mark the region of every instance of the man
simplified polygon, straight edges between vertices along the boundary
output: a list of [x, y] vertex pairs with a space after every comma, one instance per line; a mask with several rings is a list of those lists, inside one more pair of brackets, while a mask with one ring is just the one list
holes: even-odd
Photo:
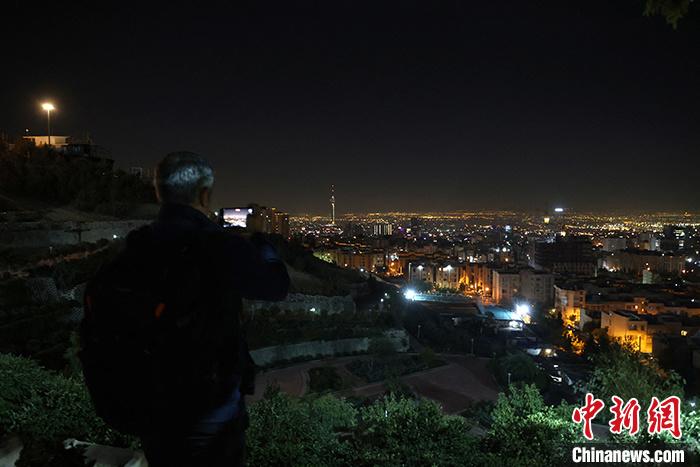
[[[191, 269], [185, 259], [175, 261], [168, 273], [181, 276], [170, 280], [169, 284], [180, 284], [167, 292], [169, 299], [163, 301], [161, 323], [174, 306], [198, 307], [205, 316], [192, 318], [193, 323], [180, 327], [187, 349], [173, 348], [171, 358], [183, 373], [186, 359], [197, 370], [215, 362], [214, 369], [194, 387], [187, 389], [187, 381], [168, 389], [163, 406], [155, 410], [152, 422], [140, 434], [147, 459], [152, 466], [234, 466], [244, 464], [244, 431], [248, 423], [243, 394], [252, 392], [253, 366], [240, 330], [239, 315], [242, 305], [241, 298], [279, 300], [287, 296], [289, 277], [283, 263], [261, 234], [253, 234], [249, 240], [227, 231], [208, 218], [214, 178], [211, 166], [201, 156], [188, 152], [176, 152], [166, 156], [157, 166], [154, 184], [161, 208], [157, 220], [144, 232], [136, 232], [127, 239], [126, 256], [148, 264], [164, 264], [187, 251], [195, 253], [182, 258], [194, 257]], [[188, 333], [199, 333], [201, 338], [191, 339]]]

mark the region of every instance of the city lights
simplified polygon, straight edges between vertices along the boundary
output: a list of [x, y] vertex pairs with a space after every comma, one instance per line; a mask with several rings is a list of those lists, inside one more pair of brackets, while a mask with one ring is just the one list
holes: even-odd
[[6, 8], [3, 100], [0, 130], [0, 274], [0, 304], [0, 465], [74, 463], [138, 465], [473, 465], [693, 465], [700, 462], [700, 212], [698, 139], [700, 0], [647, 0], [584, 6], [578, 2], [500, 4], [496, 2], [369, 3], [315, 2], [299, 11], [187, 2], [174, 8], [145, 1], [136, 8], [63, 2], [40, 8]]
[[515, 313], [521, 318], [523, 322], [527, 323], [531, 323], [531, 308], [529, 304], [525, 303], [520, 303], [515, 306]]

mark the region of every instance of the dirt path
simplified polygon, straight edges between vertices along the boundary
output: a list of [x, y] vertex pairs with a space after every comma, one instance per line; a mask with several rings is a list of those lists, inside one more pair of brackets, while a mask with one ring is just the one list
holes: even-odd
[[[474, 402], [484, 400], [496, 400], [499, 388], [487, 366], [488, 359], [457, 355], [445, 355], [440, 357], [448, 361], [447, 365], [404, 376], [400, 379], [410, 386], [419, 395], [439, 402], [447, 413], [459, 413]], [[299, 397], [308, 391], [308, 369], [320, 366], [337, 366], [340, 372], [345, 372], [344, 365], [359, 357], [344, 357], [311, 361], [285, 368], [268, 371], [259, 375], [256, 382], [256, 394], [251, 397], [251, 401], [260, 400], [268, 384], [277, 384], [283, 392]], [[342, 392], [358, 396], [369, 397], [381, 394], [385, 389], [383, 382], [355, 386]]]

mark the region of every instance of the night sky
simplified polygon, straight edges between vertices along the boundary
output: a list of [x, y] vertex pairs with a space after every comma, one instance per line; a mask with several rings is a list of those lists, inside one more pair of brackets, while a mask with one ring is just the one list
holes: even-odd
[[333, 1], [303, 2], [293, 7], [271, 2], [210, 6], [209, 2], [169, 3], [159, 9], [121, 2], [114, 9], [106, 3], [55, 2], [51, 8], [24, 2], [4, 4], [1, 50], [0, 131], [16, 137], [29, 128], [33, 134], [45, 134], [45, 117], [38, 104], [46, 98], [55, 102], [54, 133], [81, 136], [88, 132], [96, 143], [110, 149], [119, 167], [151, 166], [167, 152], [185, 149], [203, 154], [216, 167], [216, 206], [257, 202], [293, 212], [327, 213], [330, 184], [335, 182], [339, 213], [393, 210], [415, 211], [501, 208], [539, 210], [558, 203], [577, 210], [700, 210], [700, 5], [691, 4], [691, 14], [674, 30], [660, 17], [643, 17], [643, 1], [359, 2]]

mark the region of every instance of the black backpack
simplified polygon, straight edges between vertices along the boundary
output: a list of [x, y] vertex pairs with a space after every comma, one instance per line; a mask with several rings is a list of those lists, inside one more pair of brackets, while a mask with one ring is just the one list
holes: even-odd
[[161, 427], [166, 419], [183, 425], [193, 421], [202, 410], [224, 400], [238, 381], [230, 381], [230, 369], [235, 363], [221, 361], [222, 351], [232, 334], [222, 333], [224, 308], [228, 306], [220, 293], [212, 293], [205, 245], [208, 240], [199, 234], [183, 240], [180, 247], [165, 249], [155, 241], [150, 226], [130, 233], [124, 251], [113, 261], [105, 265], [87, 285], [84, 300], [84, 317], [80, 326], [81, 349], [79, 354], [86, 383], [98, 415], [121, 433], [141, 435], [157, 424]]

